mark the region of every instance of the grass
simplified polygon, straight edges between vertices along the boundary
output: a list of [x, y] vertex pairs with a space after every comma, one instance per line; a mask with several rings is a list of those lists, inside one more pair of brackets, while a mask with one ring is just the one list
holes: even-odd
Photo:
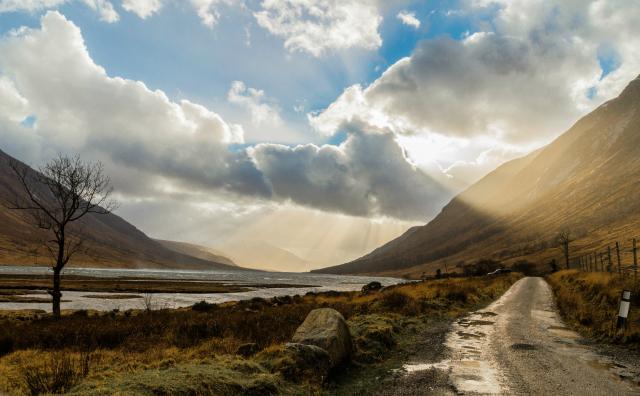
[[[313, 362], [301, 362], [283, 346], [312, 309], [329, 306], [341, 312], [348, 322], [355, 344], [354, 365], [363, 370], [385, 361], [403, 339], [403, 332], [423, 320], [449, 320], [496, 298], [518, 279], [518, 274], [496, 277], [458, 278], [426, 281], [390, 287], [378, 292], [363, 295], [357, 292], [341, 293], [312, 293], [302, 296], [260, 299], [216, 305], [200, 303], [191, 308], [147, 312], [137, 311], [102, 313], [79, 311], [55, 321], [49, 317], [27, 316], [6, 317], [0, 320], [0, 392], [18, 395], [36, 394], [42, 391], [87, 394], [185, 394], [193, 395], [216, 394], [314, 394], [324, 392], [323, 387], [330, 386], [314, 378]], [[70, 361], [59, 363], [68, 369], [70, 381], [54, 389], [47, 386], [48, 371], [58, 363], [63, 353]], [[238, 346], [255, 342], [258, 353], [247, 358], [237, 355]], [[44, 379], [39, 391], [32, 390], [30, 375]], [[89, 362], [86, 371], [78, 368], [83, 361]]]
[[[567, 270], [554, 273], [548, 277], [549, 282], [553, 288], [558, 306], [564, 319], [581, 333], [586, 336], [601, 341], [640, 346], [640, 310], [640, 282], [634, 282], [632, 277], [622, 277], [616, 274], [600, 272], [580, 272], [576, 270]], [[629, 315], [627, 328], [618, 332], [615, 328], [622, 289], [632, 290], [631, 309]]]

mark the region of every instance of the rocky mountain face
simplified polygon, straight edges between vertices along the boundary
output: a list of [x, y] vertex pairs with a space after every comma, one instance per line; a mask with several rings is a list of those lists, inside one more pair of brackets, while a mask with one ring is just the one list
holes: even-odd
[[[115, 214], [101, 215], [89, 214], [78, 222], [86, 238], [83, 251], [74, 256], [68, 265], [80, 267], [143, 268], [189, 269], [240, 269], [223, 261], [196, 257], [169, 249], [146, 235], [134, 226]], [[16, 160], [0, 150], [0, 265], [50, 265], [47, 249], [42, 245], [48, 236], [44, 231], [32, 226], [23, 212], [9, 209], [5, 204], [17, 197], [24, 197], [24, 192], [9, 163]]]
[[481, 258], [495, 258], [507, 263], [524, 258], [539, 263], [561, 255], [553, 241], [559, 230], [569, 229], [575, 240], [573, 248], [576, 253], [605, 246], [615, 240], [625, 241], [640, 234], [640, 143], [640, 76], [629, 84], [618, 97], [604, 104], [580, 120], [571, 128], [548, 145], [521, 158], [505, 163], [450, 201], [435, 218], [426, 225], [412, 228], [403, 235], [360, 258], [345, 264], [320, 270], [327, 273], [358, 273], [418, 276], [424, 272], [431, 273], [438, 269], [450, 271]]

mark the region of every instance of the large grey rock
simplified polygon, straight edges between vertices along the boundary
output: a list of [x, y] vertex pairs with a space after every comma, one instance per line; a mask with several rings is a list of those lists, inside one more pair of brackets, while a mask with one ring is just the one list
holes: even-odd
[[344, 318], [338, 311], [328, 308], [320, 308], [310, 312], [303, 323], [296, 331], [291, 342], [317, 346], [327, 351], [331, 359], [331, 363], [332, 367], [336, 367], [350, 358], [352, 350], [352, 341], [349, 329]]
[[332, 361], [327, 351], [314, 345], [301, 344], [297, 343], [287, 343], [285, 347], [285, 354], [291, 358], [284, 361], [294, 363], [287, 368], [285, 363], [280, 370], [285, 377], [297, 382], [305, 379], [312, 382], [316, 381], [320, 383], [325, 382], [332, 367]]

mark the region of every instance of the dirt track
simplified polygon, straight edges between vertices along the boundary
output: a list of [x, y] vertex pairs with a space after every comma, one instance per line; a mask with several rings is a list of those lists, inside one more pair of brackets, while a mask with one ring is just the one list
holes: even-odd
[[473, 313], [455, 323], [446, 338], [447, 352], [444, 361], [412, 364], [404, 367], [410, 373], [408, 379], [413, 376], [417, 378], [428, 370], [447, 373], [447, 386], [415, 393], [426, 394], [528, 394], [553, 395], [640, 395], [638, 366], [618, 360], [600, 353], [574, 332], [566, 328], [558, 316], [550, 287], [543, 279], [528, 277], [517, 282], [498, 300], [485, 309]]

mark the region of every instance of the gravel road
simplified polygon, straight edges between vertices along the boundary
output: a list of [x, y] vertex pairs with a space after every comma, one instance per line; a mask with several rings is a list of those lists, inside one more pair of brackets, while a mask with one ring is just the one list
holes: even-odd
[[549, 285], [541, 278], [528, 277], [518, 281], [498, 300], [483, 310], [477, 311], [456, 322], [447, 336], [446, 343], [449, 351], [445, 360], [437, 363], [412, 364], [404, 367], [410, 376], [429, 370], [448, 373], [448, 389], [423, 393], [456, 394], [614, 395], [640, 395], [640, 376], [638, 366], [600, 353], [577, 334], [565, 327], [558, 315]]

